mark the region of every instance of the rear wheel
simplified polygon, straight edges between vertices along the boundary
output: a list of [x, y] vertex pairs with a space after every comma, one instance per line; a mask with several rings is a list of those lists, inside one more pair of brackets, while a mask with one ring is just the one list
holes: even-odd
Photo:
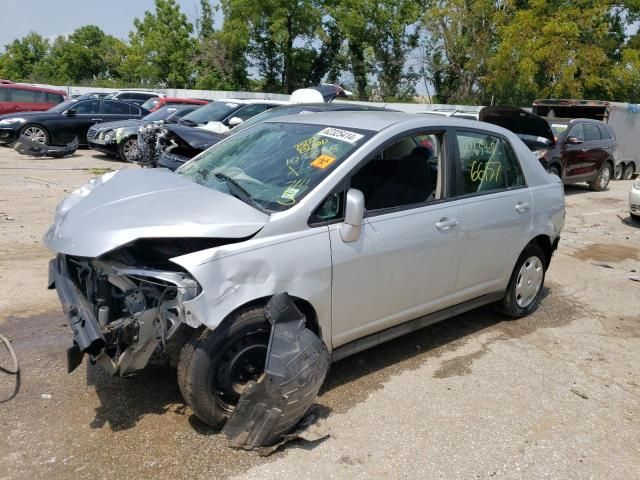
[[497, 309], [502, 313], [514, 318], [519, 318], [529, 314], [537, 309], [540, 299], [544, 282], [545, 274], [546, 258], [541, 248], [537, 245], [532, 243], [527, 246], [521, 254], [517, 261], [513, 271], [504, 297], [497, 305]]
[[47, 132], [44, 128], [37, 125], [27, 125], [22, 128], [20, 134], [23, 136], [36, 143], [40, 144], [45, 145], [49, 143], [49, 136]]
[[628, 163], [630, 164], [625, 165], [622, 175], [623, 180], [631, 180], [635, 172], [635, 165], [632, 163]]
[[591, 190], [596, 191], [602, 191], [606, 190], [612, 175], [612, 167], [609, 163], [605, 163], [602, 167], [597, 176], [593, 181], [589, 182], [589, 186]]
[[221, 428], [234, 410], [238, 400], [248, 382], [259, 378], [264, 370], [271, 326], [266, 318], [262, 307], [253, 307], [238, 311], [233, 316], [231, 321], [213, 330], [205, 330], [200, 335], [193, 338], [183, 347], [178, 363], [178, 383], [185, 401], [201, 421], [215, 428]]
[[624, 166], [623, 164], [619, 164], [615, 166], [614, 170], [613, 179], [617, 181], [617, 180], [621, 180], [623, 176], [623, 170]]

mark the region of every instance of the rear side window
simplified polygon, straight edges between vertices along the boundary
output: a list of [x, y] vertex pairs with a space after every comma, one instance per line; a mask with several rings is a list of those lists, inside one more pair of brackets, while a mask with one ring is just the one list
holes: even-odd
[[583, 126], [584, 130], [585, 140], [586, 142], [593, 141], [598, 141], [601, 139], [598, 127], [599, 126], [595, 124], [585, 123]]
[[17, 88], [9, 89], [9, 100], [13, 102], [30, 103], [36, 103], [36, 96], [34, 91], [29, 90], [25, 90]]
[[254, 104], [252, 105], [248, 105], [242, 108], [236, 112], [231, 116], [237, 117], [243, 120], [243, 121], [248, 119], [266, 110], [266, 105], [258, 104]]
[[64, 100], [62, 95], [51, 93], [46, 93], [46, 102], [48, 103], [52, 103], [56, 104], [60, 103]]
[[109, 100], [107, 100], [103, 102], [104, 104], [104, 114], [111, 114], [126, 115], [130, 114], [130, 106], [127, 104]]
[[603, 139], [607, 140], [612, 138], [612, 137], [610, 133], [607, 128], [603, 125], [599, 125], [597, 126], [600, 134], [600, 138]]
[[504, 190], [525, 185], [525, 180], [518, 160], [510, 144], [504, 139], [490, 134], [458, 131], [455, 135], [459, 154], [457, 169], [457, 196], [494, 191]]

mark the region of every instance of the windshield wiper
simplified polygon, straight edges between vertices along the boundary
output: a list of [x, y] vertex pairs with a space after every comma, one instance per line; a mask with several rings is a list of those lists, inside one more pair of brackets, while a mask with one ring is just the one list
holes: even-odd
[[260, 209], [250, 193], [241, 185], [237, 181], [231, 177], [225, 174], [220, 172], [215, 172], [214, 177], [226, 183], [227, 187], [234, 196], [247, 203], [255, 208]]
[[185, 119], [183, 118], [179, 120], [179, 123], [189, 126], [193, 126], [197, 125], [196, 123], [188, 119]]

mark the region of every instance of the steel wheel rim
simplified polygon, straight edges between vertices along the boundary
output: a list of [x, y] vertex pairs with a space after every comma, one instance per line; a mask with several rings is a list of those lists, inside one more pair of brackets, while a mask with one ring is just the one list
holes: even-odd
[[238, 400], [248, 381], [257, 381], [264, 371], [269, 338], [269, 332], [257, 331], [241, 337], [227, 345], [216, 363], [211, 379], [211, 388], [217, 403], [226, 411], [233, 411]]
[[531, 256], [523, 263], [518, 274], [515, 291], [515, 299], [519, 307], [524, 308], [528, 307], [536, 298], [542, 286], [544, 271], [542, 262], [540, 258], [536, 256]]
[[623, 177], [623, 167], [620, 165], [615, 166], [614, 179], [619, 180]]
[[629, 180], [632, 178], [634, 171], [634, 169], [632, 165], [626, 165], [623, 174], [623, 179], [625, 180]]
[[603, 190], [606, 187], [609, 182], [610, 178], [610, 169], [609, 167], [605, 167], [601, 172], [600, 177], [600, 186]]
[[137, 157], [137, 140], [129, 140], [124, 143], [123, 150], [124, 156], [126, 160], [131, 160]]
[[23, 135], [27, 138], [36, 143], [45, 145], [46, 141], [46, 136], [45, 132], [41, 129], [37, 127], [28, 127], [23, 131]]

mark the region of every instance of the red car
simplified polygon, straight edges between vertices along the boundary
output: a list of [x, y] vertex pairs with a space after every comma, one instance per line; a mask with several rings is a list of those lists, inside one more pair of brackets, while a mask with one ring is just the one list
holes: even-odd
[[153, 112], [165, 106], [172, 105], [182, 105], [186, 104], [203, 105], [210, 103], [205, 100], [191, 99], [185, 98], [163, 97], [154, 97], [147, 100], [143, 105], [142, 103], [142, 108], [146, 109], [150, 112]]
[[67, 98], [66, 93], [63, 91], [12, 83], [1, 82], [0, 85], [0, 115], [11, 113], [33, 111], [45, 111], [66, 100]]

